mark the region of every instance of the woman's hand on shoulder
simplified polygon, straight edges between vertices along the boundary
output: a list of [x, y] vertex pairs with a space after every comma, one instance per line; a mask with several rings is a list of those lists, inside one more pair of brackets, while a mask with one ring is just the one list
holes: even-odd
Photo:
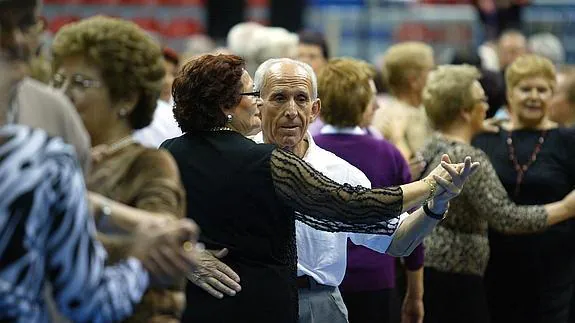
[[491, 118], [483, 121], [481, 132], [488, 133], [498, 133], [503, 124], [508, 120], [505, 119], [495, 118]]

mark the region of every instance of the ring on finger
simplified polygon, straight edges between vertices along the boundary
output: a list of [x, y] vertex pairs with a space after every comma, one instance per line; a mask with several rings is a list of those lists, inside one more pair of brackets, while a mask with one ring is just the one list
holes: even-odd
[[186, 252], [192, 252], [194, 249], [195, 248], [193, 243], [190, 241], [185, 241], [182, 245], [183, 250]]

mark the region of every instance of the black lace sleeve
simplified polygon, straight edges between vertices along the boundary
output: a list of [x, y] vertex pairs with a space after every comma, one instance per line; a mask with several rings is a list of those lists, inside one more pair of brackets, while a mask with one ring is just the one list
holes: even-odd
[[333, 232], [337, 231], [391, 235], [396, 230], [403, 205], [403, 190], [399, 187], [372, 190], [359, 186], [354, 187], [348, 184], [340, 185], [315, 170], [305, 162], [293, 154], [276, 148], [271, 155], [271, 171], [276, 193], [285, 203], [296, 211], [296, 219], [309, 225], [316, 229]]

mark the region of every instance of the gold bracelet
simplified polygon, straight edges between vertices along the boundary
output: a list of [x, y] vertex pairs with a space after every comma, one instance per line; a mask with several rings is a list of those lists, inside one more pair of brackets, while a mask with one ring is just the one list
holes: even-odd
[[426, 177], [422, 181], [426, 183], [429, 187], [430, 189], [430, 193], [428, 197], [425, 201], [424, 204], [430, 203], [428, 202], [431, 201], [435, 195], [437, 184], [435, 181], [432, 181]]

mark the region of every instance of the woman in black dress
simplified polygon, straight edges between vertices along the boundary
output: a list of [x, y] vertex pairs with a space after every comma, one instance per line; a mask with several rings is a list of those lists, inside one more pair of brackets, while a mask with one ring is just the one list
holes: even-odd
[[[508, 103], [511, 114], [511, 120], [503, 124], [500, 131], [494, 134], [484, 134], [475, 139], [474, 145], [486, 152], [512, 201], [520, 205], [530, 205], [545, 204], [561, 200], [575, 188], [575, 130], [560, 128], [548, 119], [549, 104], [553, 94], [556, 77], [553, 65], [549, 60], [533, 55], [526, 55], [515, 60], [506, 71], [506, 80], [508, 91]], [[493, 323], [505, 322], [562, 323], [567, 321], [575, 276], [575, 245], [573, 241], [575, 221], [570, 220], [549, 227], [545, 232], [519, 236], [490, 231], [489, 238], [491, 254], [485, 276], [487, 298]]]
[[[195, 219], [202, 229], [201, 240], [209, 249], [229, 249], [225, 262], [242, 278], [243, 289], [235, 297], [216, 299], [190, 283], [187, 288], [187, 307], [183, 318], [183, 322], [297, 322], [295, 218], [320, 230], [384, 234], [409, 238], [416, 246], [424, 234], [433, 228], [446, 209], [448, 200], [457, 195], [466, 179], [477, 166], [467, 157], [465, 167], [458, 174], [453, 165], [445, 165], [434, 172], [435, 176], [404, 186], [373, 190], [348, 185], [340, 186], [314, 170], [296, 156], [273, 145], [259, 145], [243, 136], [258, 129], [260, 125], [252, 81], [241, 58], [231, 55], [205, 55], [187, 63], [176, 78], [173, 88], [176, 118], [185, 135], [166, 141], [162, 146], [172, 153], [180, 168], [182, 180], [187, 191], [188, 217]], [[428, 196], [432, 199], [426, 211], [418, 210], [401, 223], [399, 216], [403, 211], [420, 205]], [[310, 96], [304, 108], [311, 108], [312, 100]]]

